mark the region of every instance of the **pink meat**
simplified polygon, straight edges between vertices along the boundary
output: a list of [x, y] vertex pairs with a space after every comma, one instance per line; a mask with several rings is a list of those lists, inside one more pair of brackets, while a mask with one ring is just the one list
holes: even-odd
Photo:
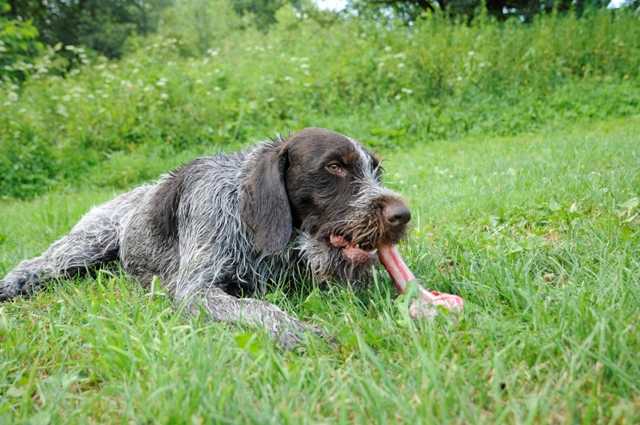
[[347, 239], [341, 236], [337, 235], [330, 235], [330, 241], [331, 245], [342, 250], [342, 255], [353, 264], [365, 264], [371, 261], [372, 258], [375, 258], [375, 255], [368, 252], [360, 248], [358, 245], [348, 241]]
[[[460, 311], [463, 307], [463, 301], [461, 297], [436, 291], [429, 291], [420, 287], [421, 296], [413, 302], [410, 308], [410, 313], [412, 317], [433, 317], [436, 313], [435, 306], [439, 305], [450, 310]], [[396, 245], [383, 245], [378, 247], [378, 255], [381, 262], [394, 282], [397, 289], [400, 293], [405, 293], [407, 289], [407, 283], [416, 279], [402, 258], [398, 250]]]

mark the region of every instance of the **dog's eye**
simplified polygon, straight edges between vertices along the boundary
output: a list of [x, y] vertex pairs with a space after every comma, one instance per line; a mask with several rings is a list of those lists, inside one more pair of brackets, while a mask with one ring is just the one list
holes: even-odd
[[335, 162], [331, 162], [325, 166], [326, 169], [329, 173], [342, 177], [346, 176], [346, 170], [339, 163]]

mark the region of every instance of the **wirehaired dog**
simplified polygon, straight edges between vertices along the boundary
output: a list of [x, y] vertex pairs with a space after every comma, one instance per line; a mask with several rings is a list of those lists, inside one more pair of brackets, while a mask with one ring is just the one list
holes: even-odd
[[296, 344], [304, 331], [320, 332], [316, 328], [291, 317], [277, 307], [259, 299], [244, 297], [264, 294], [270, 282], [301, 279], [367, 281], [376, 260], [374, 251], [378, 245], [394, 243], [401, 239], [410, 218], [410, 211], [398, 195], [381, 184], [382, 170], [377, 159], [353, 139], [324, 129], [308, 128], [290, 136], [263, 143], [240, 153], [199, 158], [162, 177], [155, 183], [141, 186], [89, 211], [68, 234], [52, 244], [41, 256], [22, 262], [0, 281], [0, 301], [33, 293], [52, 280], [73, 276], [118, 260], [126, 272], [145, 285], [157, 276], [175, 301], [192, 313], [204, 309], [213, 320], [262, 326], [286, 348]]

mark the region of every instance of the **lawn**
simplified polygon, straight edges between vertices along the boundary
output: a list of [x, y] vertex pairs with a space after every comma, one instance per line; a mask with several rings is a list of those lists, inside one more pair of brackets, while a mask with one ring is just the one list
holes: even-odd
[[[102, 271], [94, 278], [61, 283], [31, 299], [0, 304], [0, 423], [368, 423], [541, 423], [608, 423], [631, 424], [640, 422], [640, 183], [640, 116], [565, 127], [555, 127], [513, 137], [471, 136], [455, 140], [427, 141], [384, 151], [387, 183], [405, 195], [413, 210], [413, 229], [402, 250], [411, 268], [431, 288], [460, 294], [466, 301], [464, 313], [457, 318], [444, 315], [431, 322], [411, 322], [405, 315], [407, 300], [396, 299], [388, 278], [380, 272], [371, 288], [353, 290], [341, 285], [308, 288], [287, 294], [277, 290], [266, 297], [301, 318], [320, 325], [339, 340], [337, 348], [311, 338], [299, 352], [283, 352], [262, 333], [185, 317], [176, 312], [159, 287], [148, 294], [117, 272]], [[26, 201], [9, 200], [0, 202], [0, 275], [22, 259], [36, 254], [67, 231], [89, 207], [112, 197], [116, 189], [93, 189], [76, 184]]]

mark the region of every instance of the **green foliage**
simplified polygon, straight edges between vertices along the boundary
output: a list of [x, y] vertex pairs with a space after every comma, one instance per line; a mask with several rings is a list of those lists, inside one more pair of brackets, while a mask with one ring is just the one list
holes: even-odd
[[[579, 19], [572, 16], [545, 16], [526, 26], [513, 21], [499, 24], [486, 19], [467, 27], [436, 16], [411, 26], [393, 25], [383, 28], [372, 22], [351, 20], [337, 21], [330, 26], [285, 11], [267, 35], [252, 29], [217, 35], [198, 48], [197, 38], [153, 37], [120, 61], [92, 60], [65, 78], [36, 75], [19, 89], [9, 84], [0, 88], [0, 137], [0, 157], [8, 157], [15, 147], [36, 141], [47, 150], [36, 150], [23, 157], [27, 168], [43, 175], [28, 183], [17, 173], [10, 170], [11, 161], [3, 161], [0, 170], [2, 196], [26, 196], [43, 191], [51, 184], [77, 181], [114, 158], [152, 155], [162, 161], [184, 151], [212, 151], [310, 125], [323, 125], [352, 133], [382, 150], [412, 143], [468, 135], [512, 135], [549, 125], [636, 114], [640, 105], [640, 26], [636, 17], [623, 13], [598, 13]], [[206, 55], [193, 57], [194, 52], [206, 47]], [[52, 161], [53, 167], [42, 169], [42, 161]], [[135, 181], [135, 176], [127, 174], [126, 185]]]
[[160, 14], [165, 7], [172, 3], [172, 0], [112, 0], [108, 1], [98, 0], [51, 0], [44, 2], [37, 0], [24, 0], [16, 3], [12, 14], [26, 19], [31, 19], [40, 32], [42, 40], [49, 45], [60, 43], [64, 45], [83, 46], [91, 49], [111, 58], [118, 57], [122, 54], [124, 45], [128, 37], [135, 34], [148, 34], [156, 29]]
[[24, 21], [17, 19], [13, 19], [7, 15], [11, 10], [10, 6], [7, 0], [0, 0], [0, 80], [5, 78], [15, 80], [23, 80], [28, 74], [30, 69], [33, 65], [33, 58], [41, 51], [42, 47], [38, 40], [38, 31], [30, 21]]
[[9, 143], [2, 146], [0, 158], [0, 171], [4, 175], [0, 181], [0, 192], [6, 196], [23, 197], [29, 197], [42, 192], [49, 184], [51, 179], [55, 177], [59, 171], [56, 160], [53, 156], [51, 147], [33, 134], [24, 134], [20, 143]]
[[[412, 207], [412, 231], [401, 249], [411, 269], [432, 289], [457, 293], [465, 299], [465, 312], [455, 321], [444, 315], [433, 321], [409, 322], [388, 278], [380, 272], [372, 286], [354, 291], [340, 284], [269, 293], [268, 299], [297, 317], [322, 327], [339, 342], [335, 347], [314, 339], [305, 344], [303, 353], [281, 352], [261, 331], [188, 318], [177, 311], [159, 285], [146, 289], [112, 269], [99, 272], [96, 277], [60, 282], [32, 299], [0, 304], [0, 423], [101, 424], [453, 424], [639, 424], [640, 362], [638, 291], [640, 284], [640, 117], [566, 126], [558, 130], [511, 137], [477, 137], [417, 144], [386, 153], [386, 182], [403, 192]], [[88, 209], [115, 196], [113, 190], [84, 190], [48, 194], [32, 201], [0, 201], [0, 276], [24, 258], [40, 254], [47, 245], [69, 230]], [[377, 115], [360, 117], [364, 127], [381, 126]], [[139, 167], [153, 167], [156, 158], [140, 158]]]
[[[158, 36], [153, 39], [161, 42], [165, 39], [176, 40], [176, 46], [182, 56], [201, 56], [207, 54], [210, 49], [215, 49], [228, 35], [246, 27], [247, 23], [236, 14], [227, 0], [181, 0], [164, 12], [158, 31]], [[135, 47], [143, 47], [149, 44], [149, 38], [140, 38], [135, 41]]]
[[253, 15], [257, 27], [260, 28], [265, 29], [276, 22], [276, 13], [280, 8], [286, 4], [286, 0], [230, 0], [234, 10], [241, 16], [247, 14]]

